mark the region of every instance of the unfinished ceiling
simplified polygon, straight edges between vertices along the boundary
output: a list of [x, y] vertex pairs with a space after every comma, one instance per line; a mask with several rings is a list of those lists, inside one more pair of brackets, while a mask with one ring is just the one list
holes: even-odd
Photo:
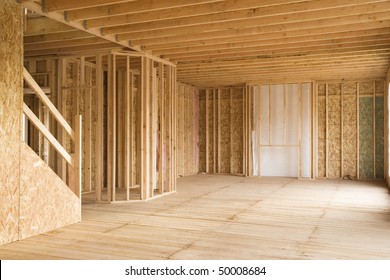
[[385, 76], [389, 67], [390, 41], [390, 1], [370, 0], [311, 0], [307, 1], [285, 0], [180, 0], [155, 1], [151, 0], [126, 1], [116, 0], [53, 0], [31, 1], [21, 0], [23, 6], [47, 17], [63, 23], [58, 23], [43, 17], [29, 17], [25, 35], [25, 51], [27, 56], [74, 53], [84, 51], [106, 50], [119, 47], [148, 52], [176, 63], [178, 81], [202, 87], [240, 84], [258, 80], [337, 79], [380, 78]]

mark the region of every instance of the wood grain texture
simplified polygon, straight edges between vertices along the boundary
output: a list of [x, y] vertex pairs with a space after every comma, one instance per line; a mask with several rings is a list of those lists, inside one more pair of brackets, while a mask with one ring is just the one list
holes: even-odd
[[20, 171], [19, 173], [21, 130], [22, 108], [23, 93], [22, 86], [22, 61], [23, 57], [22, 34], [22, 12], [20, 6], [13, 1], [9, 0], [0, 0], [0, 41], [1, 39], [0, 49], [0, 151], [0, 245], [17, 240], [18, 236], [19, 189]]
[[81, 207], [80, 200], [60, 178], [53, 172], [49, 166], [45, 163], [23, 142], [21, 146], [20, 181], [20, 214], [19, 239], [24, 239], [28, 237], [42, 233], [81, 221]]
[[388, 190], [383, 181], [301, 180], [282, 178], [244, 178], [235, 176], [211, 175], [197, 175], [178, 179], [178, 193], [145, 203], [126, 203], [111, 205], [83, 204], [83, 222], [0, 247], [0, 259], [218, 259], [390, 259], [390, 248], [388, 214]]

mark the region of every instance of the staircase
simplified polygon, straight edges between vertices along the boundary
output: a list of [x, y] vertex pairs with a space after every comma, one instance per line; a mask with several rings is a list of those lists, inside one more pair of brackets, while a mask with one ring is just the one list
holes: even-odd
[[[26, 84], [31, 88], [26, 91], [32, 92], [37, 96], [47, 112], [45, 120], [47, 120], [47, 114], [51, 114], [57, 122], [60, 130], [65, 132], [72, 141], [73, 153], [68, 153], [64, 143], [60, 143], [49, 129], [48, 121], [43, 121], [29, 107], [25, 102], [23, 105], [23, 143], [21, 145], [21, 165], [20, 196], [19, 239], [23, 239], [33, 235], [42, 233], [77, 222], [81, 220], [81, 157], [82, 153], [81, 116], [75, 116], [74, 129], [69, 124], [26, 69], [24, 67], [23, 76]], [[47, 154], [43, 153], [43, 159], [27, 144], [28, 134], [27, 128], [31, 124], [39, 131], [39, 136], [45, 139], [46, 144], [50, 144], [67, 165], [67, 174], [62, 178], [56, 174], [56, 172], [50, 168], [47, 162]]]

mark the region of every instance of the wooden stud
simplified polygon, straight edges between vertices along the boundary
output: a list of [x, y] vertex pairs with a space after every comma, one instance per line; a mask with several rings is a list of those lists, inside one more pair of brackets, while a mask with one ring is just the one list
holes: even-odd
[[107, 124], [108, 128], [107, 141], [107, 200], [110, 202], [116, 200], [116, 194], [115, 190], [116, 184], [116, 109], [117, 111], [116, 104], [116, 55], [109, 55], [108, 84], [108, 92], [107, 115]]
[[344, 160], [344, 151], [343, 147], [344, 139], [344, 93], [342, 83], [341, 85], [341, 140], [340, 145], [341, 159], [340, 170], [341, 178], [345, 177], [344, 176], [344, 164], [343, 166]]
[[165, 116], [164, 112], [165, 106], [165, 92], [164, 65], [161, 63], [159, 63], [159, 93], [158, 91], [159, 102], [159, 154], [159, 191], [160, 194], [164, 193], [164, 152], [165, 129]]
[[131, 79], [129, 65], [130, 67], [130, 61], [129, 56], [126, 56], [126, 61], [125, 84], [125, 99], [124, 104], [125, 108], [124, 113], [124, 134], [125, 134], [124, 153], [125, 158], [124, 165], [124, 186], [126, 190], [126, 201], [130, 200], [130, 190], [131, 182], [130, 184], [131, 168], [131, 160], [132, 160], [130, 155], [132, 146], [131, 145], [131, 127], [132, 123], [130, 122], [131, 118], [130, 119], [131, 109], [131, 98], [130, 93], [132, 89], [131, 87], [130, 78]]
[[298, 178], [301, 178], [302, 176], [302, 158], [301, 154], [302, 150], [302, 105], [302, 83], [298, 83], [298, 136]]
[[242, 100], [243, 108], [242, 106], [243, 114], [243, 139], [242, 137], [243, 143], [243, 156], [242, 161], [243, 171], [243, 175], [246, 176], [248, 175], [246, 169], [247, 150], [247, 136], [246, 138], [247, 130], [247, 122], [246, 117], [247, 113], [246, 108], [246, 102], [247, 90], [248, 86], [245, 86], [245, 88], [243, 88], [243, 102]]
[[233, 173], [233, 133], [233, 95], [232, 88], [230, 88], [229, 91], [229, 107], [230, 113], [229, 111], [230, 121], [230, 135], [229, 152], [229, 167], [229, 173]]
[[96, 92], [97, 96], [95, 97], [97, 100], [97, 121], [96, 125], [95, 138], [96, 168], [96, 201], [101, 201], [102, 199], [103, 182], [104, 178], [103, 173], [103, 148], [104, 144], [103, 139], [103, 117], [104, 111], [103, 106], [104, 100], [104, 96], [103, 87], [104, 89], [103, 80], [103, 68], [102, 59], [103, 61], [102, 55], [98, 55], [96, 59], [96, 86], [97, 90]]
[[217, 111], [216, 100], [216, 91], [217, 90], [213, 89], [213, 138], [213, 173], [216, 173], [217, 171], [217, 146], [218, 136], [216, 135], [217, 133], [217, 126], [216, 128], [217, 122], [217, 116], [216, 109]]
[[151, 71], [152, 77], [150, 92], [151, 90], [151, 142], [150, 140], [151, 146], [151, 196], [153, 196], [156, 188], [157, 190], [157, 172], [156, 168], [157, 164], [157, 138], [156, 140], [157, 134], [157, 102], [158, 94], [156, 85], [157, 77], [157, 68], [154, 67], [154, 63], [152, 60], [151, 67]]
[[[85, 149], [84, 164], [85, 164], [84, 171], [84, 190], [90, 192], [92, 191], [92, 90], [88, 89], [83, 91], [84, 95], [84, 108], [85, 114], [84, 125], [85, 141], [84, 145]], [[90, 67], [86, 68], [85, 61], [85, 57], [82, 57], [80, 65], [81, 69], [81, 73], [83, 73], [81, 76], [81, 85], [84, 86], [86, 85], [89, 86], [91, 85], [92, 73], [91, 74], [92, 69]]]
[[206, 173], [210, 173], [209, 154], [209, 109], [208, 111], [209, 103], [209, 91], [207, 88], [206, 93], [206, 99], [205, 103], [206, 109]]
[[326, 178], [328, 178], [329, 174], [329, 106], [329, 85], [330, 84], [326, 83]]
[[[38, 140], [38, 154], [41, 159], [43, 159], [43, 141], [44, 139], [42, 133], [41, 134], [38, 130], [37, 136]], [[39, 99], [35, 98], [35, 104], [38, 110], [38, 117], [41, 122], [44, 121], [43, 111], [43, 107], [41, 102], [39, 102]]]
[[357, 105], [356, 103], [357, 109], [357, 179], [360, 179], [360, 162], [359, 164], [360, 158], [360, 146], [359, 148], [360, 142], [359, 138], [360, 136], [360, 119], [359, 121], [360, 115], [360, 84], [361, 83], [357, 82], [357, 93], [356, 91], [357, 97]]
[[173, 74], [172, 76], [173, 98], [173, 103], [172, 107], [173, 107], [172, 113], [173, 125], [173, 140], [172, 138], [173, 146], [173, 154], [172, 169], [174, 173], [173, 176], [173, 187], [172, 191], [176, 191], [177, 189], [177, 175], [175, 167], [177, 160], [177, 117], [176, 119], [177, 111], [177, 78], [176, 67], [171, 66]]
[[375, 81], [373, 81], [373, 90], [374, 88], [373, 97], [373, 163], [374, 175], [374, 179], [376, 179], [376, 90]]
[[117, 168], [118, 172], [116, 174], [117, 179], [116, 184], [116, 188], [124, 188], [124, 185], [123, 181], [124, 177], [123, 175], [124, 167], [123, 161], [124, 157], [123, 147], [124, 143], [123, 142], [125, 136], [123, 134], [124, 126], [124, 122], [123, 118], [124, 116], [123, 112], [124, 106], [124, 93], [125, 95], [124, 84], [123, 71], [117, 67], [117, 89], [116, 94], [117, 100], [116, 104], [117, 108], [116, 120], [117, 120], [116, 142], [117, 148]]
[[258, 152], [257, 156], [258, 166], [258, 175], [259, 179], [261, 176], [261, 85], [259, 84], [257, 85], [258, 89], [257, 108], [257, 113], [256, 111], [257, 119], [257, 146]]
[[286, 85], [287, 84], [283, 83], [283, 145], [286, 145], [286, 129], [287, 131], [286, 122], [286, 98], [287, 100], [286, 93]]
[[217, 98], [217, 141], [217, 173], [221, 173], [221, 103], [221, 90], [219, 89], [216, 90]]
[[74, 180], [75, 186], [74, 191], [76, 195], [80, 198], [80, 207], [81, 207], [82, 177], [82, 168], [83, 170], [82, 163], [82, 117], [81, 115], [77, 115], [74, 122], [75, 124], [75, 143], [74, 166], [75, 176]]
[[[134, 74], [130, 71], [129, 76], [129, 92], [130, 96], [129, 97], [129, 122], [130, 143], [129, 148], [129, 188], [133, 186], [134, 184], [134, 144], [135, 146], [134, 139], [134, 128], [136, 131], [136, 127], [134, 127], [134, 112], [133, 114], [134, 108], [133, 109], [134, 99], [134, 92], [135, 88], [134, 83]], [[129, 60], [128, 68], [131, 70], [131, 65]]]

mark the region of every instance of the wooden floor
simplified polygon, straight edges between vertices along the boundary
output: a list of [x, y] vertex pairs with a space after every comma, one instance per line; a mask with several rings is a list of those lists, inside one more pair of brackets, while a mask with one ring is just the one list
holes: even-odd
[[319, 180], [313, 181], [282, 178], [248, 178], [228, 176], [198, 175], [178, 179], [178, 192], [149, 202], [113, 204], [83, 204], [83, 219], [81, 223], [0, 247], [0, 259], [390, 259], [390, 214], [389, 193], [384, 182], [372, 182], [333, 180]]

